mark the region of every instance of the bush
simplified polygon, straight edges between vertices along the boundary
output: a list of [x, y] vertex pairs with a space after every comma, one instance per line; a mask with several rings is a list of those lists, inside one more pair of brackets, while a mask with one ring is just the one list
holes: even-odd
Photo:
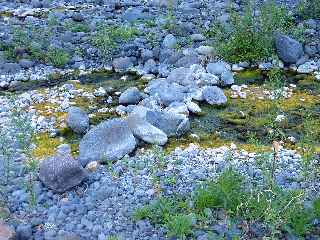
[[223, 208], [233, 213], [238, 209], [236, 208], [240, 205], [243, 195], [243, 178], [240, 174], [236, 172], [231, 169], [229, 169], [224, 172], [219, 177], [216, 182], [209, 183], [207, 187], [203, 189], [199, 189], [196, 193], [194, 201], [195, 207], [198, 211], [202, 211], [206, 208]]
[[186, 239], [186, 237], [192, 233], [192, 217], [187, 215], [182, 214], [178, 214], [180, 215], [173, 216], [166, 225], [166, 226], [168, 230], [168, 236], [171, 237], [177, 237], [180, 239]]
[[56, 48], [50, 48], [47, 54], [47, 62], [51, 63], [53, 66], [58, 67], [63, 67], [69, 62], [70, 58], [70, 56], [65, 50]]
[[304, 18], [305, 19], [312, 19], [310, 18], [320, 19], [320, 1], [318, 0], [303, 0], [300, 5], [299, 7], [298, 14]]
[[250, 0], [244, 8], [243, 16], [231, 9], [230, 18], [230, 26], [226, 25], [216, 25], [213, 32], [216, 42], [217, 52], [228, 61], [237, 63], [245, 61], [250, 62], [256, 62], [271, 57], [274, 52], [274, 47], [273, 38], [274, 32], [288, 32], [291, 28], [293, 24], [292, 18], [287, 13], [284, 7], [279, 7], [272, 1], [267, 2], [258, 9], [261, 14], [256, 14], [256, 7]]
[[101, 24], [97, 26], [97, 31], [95, 35], [93, 36], [91, 40], [92, 44], [100, 50], [103, 56], [107, 58], [118, 45], [119, 43], [128, 41], [129, 40], [135, 37], [138, 33], [136, 29], [128, 26], [108, 26], [105, 24]]

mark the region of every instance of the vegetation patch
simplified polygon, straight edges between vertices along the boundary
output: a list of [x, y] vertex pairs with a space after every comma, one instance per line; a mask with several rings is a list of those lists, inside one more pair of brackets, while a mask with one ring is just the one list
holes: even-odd
[[[303, 236], [313, 230], [312, 220], [319, 216], [319, 199], [315, 200], [312, 207], [308, 208], [303, 206], [304, 194], [302, 191], [287, 191], [280, 188], [271, 181], [267, 181], [263, 184], [254, 184], [246, 179], [236, 171], [230, 168], [223, 171], [221, 175], [214, 181], [205, 183], [194, 192], [187, 196], [183, 196], [162, 197], [154, 202], [136, 210], [134, 214], [134, 220], [148, 219], [152, 224], [159, 224], [166, 227], [168, 236], [174, 236], [180, 239], [186, 239], [186, 237], [193, 235], [195, 230], [209, 231], [210, 225], [215, 223], [219, 219], [215, 219], [215, 213], [222, 212], [226, 219], [233, 219], [231, 221], [240, 223], [241, 235], [249, 238], [252, 225], [262, 223], [265, 227], [264, 237], [271, 237], [271, 239], [279, 239], [284, 232], [289, 232], [299, 236]], [[267, 174], [271, 172], [265, 169], [265, 180], [270, 179]]]
[[255, 62], [266, 59], [274, 54], [273, 37], [275, 32], [281, 32], [285, 33], [290, 32], [294, 25], [292, 16], [288, 15], [285, 7], [279, 7], [272, 1], [268, 1], [260, 7], [256, 6], [251, 0], [247, 2], [242, 16], [231, 8], [230, 9], [230, 25], [220, 24], [216, 25], [210, 35], [214, 36], [217, 51], [225, 60], [236, 63], [245, 61], [250, 62]]

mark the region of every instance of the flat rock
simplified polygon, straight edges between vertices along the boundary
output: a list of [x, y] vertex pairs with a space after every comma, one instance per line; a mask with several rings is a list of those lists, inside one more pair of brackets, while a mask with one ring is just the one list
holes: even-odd
[[113, 119], [102, 122], [98, 125], [90, 130], [83, 138], [80, 143], [79, 150], [79, 158], [82, 166], [86, 166], [90, 162], [95, 161], [100, 162], [104, 162], [116, 160], [120, 159], [134, 150], [136, 146], [136, 141], [130, 129], [126, 120], [120, 119]]

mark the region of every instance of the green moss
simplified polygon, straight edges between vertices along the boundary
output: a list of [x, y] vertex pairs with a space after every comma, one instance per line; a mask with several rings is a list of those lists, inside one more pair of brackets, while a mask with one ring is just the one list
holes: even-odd
[[38, 159], [42, 159], [46, 157], [54, 155], [55, 153], [56, 148], [61, 144], [62, 144], [62, 140], [61, 142], [60, 139], [56, 138], [51, 138], [48, 133], [42, 133], [37, 135], [36, 135], [33, 142], [36, 144], [36, 148], [33, 151], [33, 156]]
[[241, 85], [242, 84], [254, 84], [261, 83], [264, 81], [264, 77], [261, 72], [261, 71], [257, 69], [258, 70], [246, 70], [236, 73], [235, 78], [235, 84]]

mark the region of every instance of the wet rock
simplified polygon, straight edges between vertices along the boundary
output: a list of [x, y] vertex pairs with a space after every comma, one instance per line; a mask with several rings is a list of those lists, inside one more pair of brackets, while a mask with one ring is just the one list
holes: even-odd
[[167, 135], [165, 133], [148, 122], [146, 118], [147, 109], [143, 107], [139, 107], [127, 118], [128, 124], [135, 137], [144, 141], [145, 142], [152, 144], [160, 145], [164, 145], [167, 143], [168, 139]]
[[223, 90], [215, 86], [210, 86], [204, 88], [202, 93], [205, 100], [206, 101], [210, 104], [213, 105], [222, 105], [227, 103], [227, 98], [224, 93]]
[[304, 53], [302, 44], [296, 40], [288, 36], [280, 34], [277, 34], [275, 41], [277, 52], [278, 55], [281, 60], [286, 63], [296, 63], [299, 59]]
[[[81, 166], [80, 162], [72, 157], [70, 146], [68, 151], [62, 149], [62, 151], [58, 149], [56, 155], [48, 158], [42, 161], [39, 168], [39, 177], [43, 184], [54, 191], [60, 193], [62, 193], [81, 183], [85, 179], [87, 178], [87, 173], [85, 169]], [[62, 147], [65, 148], [65, 146]]]
[[138, 104], [141, 99], [142, 99], [142, 95], [138, 88], [134, 87], [128, 89], [121, 94], [119, 98], [119, 104]]
[[75, 133], [82, 134], [86, 132], [89, 128], [89, 118], [86, 112], [84, 112], [81, 108], [77, 107], [70, 107], [68, 111], [67, 119], [67, 123], [68, 127], [72, 129]]
[[75, 22], [80, 22], [84, 21], [84, 16], [80, 13], [76, 13], [72, 15], [72, 20], [77, 21]]
[[90, 162], [95, 161], [100, 162], [104, 162], [116, 160], [120, 159], [134, 150], [136, 146], [136, 141], [128, 125], [127, 121], [120, 119], [114, 119], [105, 121], [93, 128], [84, 136], [80, 143], [79, 150], [79, 158], [82, 166], [86, 166]]

